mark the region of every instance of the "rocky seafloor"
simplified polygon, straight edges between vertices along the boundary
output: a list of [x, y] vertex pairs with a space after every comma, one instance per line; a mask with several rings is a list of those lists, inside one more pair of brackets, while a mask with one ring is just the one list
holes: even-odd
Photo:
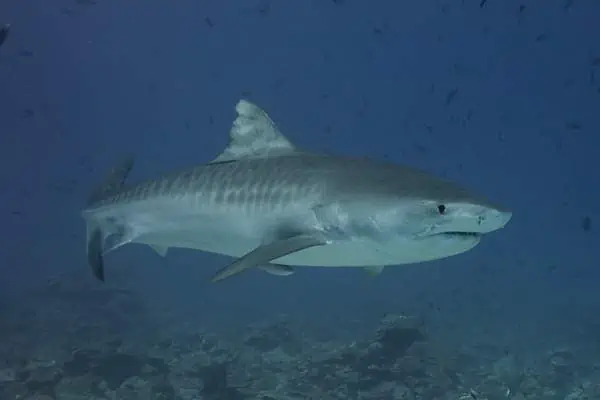
[[168, 328], [146, 317], [144, 305], [129, 292], [120, 290], [73, 290], [67, 289], [26, 302], [5, 301], [0, 311], [0, 400], [26, 399], [30, 400], [137, 399], [277, 400], [308, 399], [322, 400], [355, 399], [391, 400], [400, 399], [451, 399], [455, 400], [530, 399], [555, 400], [600, 399], [600, 359], [588, 356], [584, 358], [568, 347], [551, 349], [544, 353], [525, 356], [494, 345], [470, 342], [453, 349], [441, 348], [443, 338], [435, 337], [418, 318], [402, 315], [387, 315], [366, 334], [358, 334], [352, 339], [329, 339], [310, 334], [303, 326], [289, 317], [281, 316], [272, 321], [254, 325], [230, 335], [207, 332], [187, 325], [178, 327], [169, 322]]

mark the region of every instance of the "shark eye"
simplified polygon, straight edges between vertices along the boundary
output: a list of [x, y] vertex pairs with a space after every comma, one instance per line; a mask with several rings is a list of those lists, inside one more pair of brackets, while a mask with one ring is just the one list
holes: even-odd
[[446, 211], [446, 206], [443, 204], [441, 204], [437, 206], [438, 211], [440, 215], [444, 215]]

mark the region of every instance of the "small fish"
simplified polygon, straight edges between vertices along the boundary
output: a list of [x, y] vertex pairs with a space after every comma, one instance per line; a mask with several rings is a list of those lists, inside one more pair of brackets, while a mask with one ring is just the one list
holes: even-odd
[[0, 28], [0, 46], [2, 46], [8, 36], [10, 29], [11, 24], [5, 24], [4, 26]]
[[592, 227], [592, 222], [591, 217], [587, 216], [586, 216], [582, 219], [582, 228], [584, 232], [587, 232], [591, 231]]

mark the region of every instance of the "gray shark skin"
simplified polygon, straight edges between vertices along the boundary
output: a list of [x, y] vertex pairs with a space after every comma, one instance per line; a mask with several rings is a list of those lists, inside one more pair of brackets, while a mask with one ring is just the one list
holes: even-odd
[[311, 153], [299, 150], [284, 136], [264, 111], [243, 99], [236, 106], [237, 115], [230, 133], [230, 141], [223, 153], [209, 163], [126, 187], [125, 181], [134, 161], [129, 158], [111, 172], [103, 183], [93, 193], [83, 214], [87, 224], [88, 262], [95, 276], [104, 281], [104, 254], [128, 243], [145, 243], [164, 256], [171, 247], [188, 248], [230, 256], [237, 259], [216, 273], [211, 280], [215, 282], [255, 267], [272, 274], [283, 276], [293, 274], [293, 266], [343, 267], [362, 267], [372, 274], [378, 274], [384, 267], [435, 260], [466, 252], [478, 244], [483, 235], [504, 227], [512, 217], [511, 213], [453, 183], [409, 167], [365, 159]]

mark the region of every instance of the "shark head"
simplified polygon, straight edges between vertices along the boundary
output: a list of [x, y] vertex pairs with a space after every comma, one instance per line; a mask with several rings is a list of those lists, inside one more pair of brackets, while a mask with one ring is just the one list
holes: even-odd
[[423, 206], [428, 207], [433, 211], [431, 216], [423, 218], [421, 224], [424, 225], [421, 236], [443, 235], [448, 236], [468, 236], [479, 237], [484, 234], [492, 232], [502, 228], [508, 223], [512, 216], [511, 212], [494, 206], [485, 202], [479, 201], [475, 199], [443, 199], [436, 201], [429, 201]]
[[[426, 180], [421, 180], [418, 189], [414, 191], [414, 195], [403, 199], [400, 203], [403, 229], [411, 229], [417, 237], [423, 237], [436, 235], [457, 236], [478, 236], [495, 231], [505, 226], [511, 218], [512, 212], [492, 204], [486, 200], [472, 194], [461, 187], [445, 181], [437, 181], [428, 187]], [[431, 193], [428, 193], [428, 188], [431, 188]]]
[[484, 235], [502, 228], [509, 222], [512, 216], [511, 212], [484, 199], [456, 184], [428, 174], [410, 169], [405, 169], [401, 172], [403, 180], [383, 201], [386, 205], [379, 205], [377, 214], [371, 216], [377, 226], [387, 233], [387, 237], [393, 239], [382, 249], [388, 253], [398, 254], [403, 253], [407, 263], [425, 261], [443, 258], [462, 253], [476, 246]]

